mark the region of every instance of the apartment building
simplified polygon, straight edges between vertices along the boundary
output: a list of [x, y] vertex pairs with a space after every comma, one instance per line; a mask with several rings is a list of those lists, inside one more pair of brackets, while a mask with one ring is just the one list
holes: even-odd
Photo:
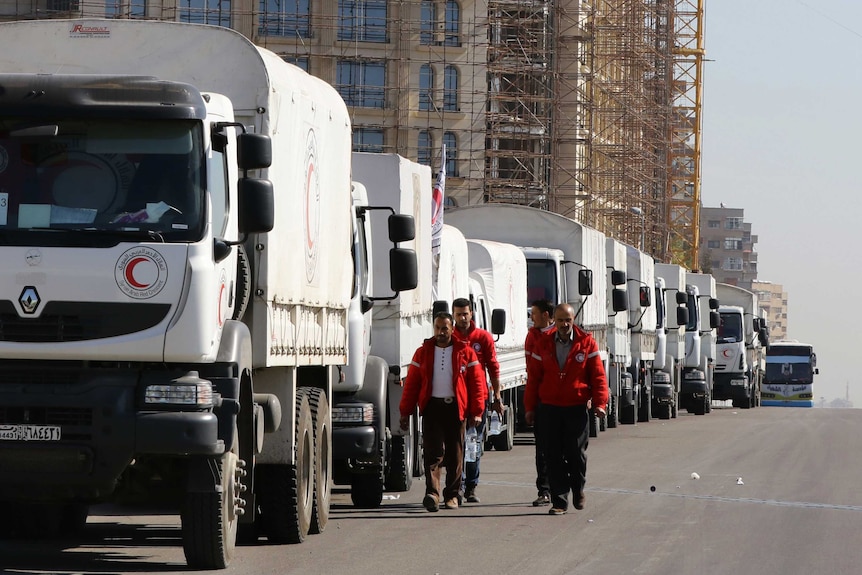
[[758, 240], [757, 236], [752, 234], [752, 225], [744, 220], [744, 210], [740, 208], [729, 208], [722, 205], [718, 207], [702, 207], [700, 213], [700, 231], [699, 264], [701, 269], [710, 273], [720, 282], [741, 287], [753, 291], [752, 284], [757, 278], [757, 253], [754, 247]]

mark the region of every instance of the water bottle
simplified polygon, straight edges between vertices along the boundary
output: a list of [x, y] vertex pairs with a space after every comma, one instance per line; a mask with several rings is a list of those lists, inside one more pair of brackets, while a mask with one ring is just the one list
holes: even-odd
[[465, 440], [465, 460], [468, 462], [474, 462], [477, 460], [478, 452], [478, 438], [475, 426], [467, 429]]
[[501, 434], [501, 420], [499, 414], [495, 411], [491, 411], [490, 418], [489, 435], [493, 436]]

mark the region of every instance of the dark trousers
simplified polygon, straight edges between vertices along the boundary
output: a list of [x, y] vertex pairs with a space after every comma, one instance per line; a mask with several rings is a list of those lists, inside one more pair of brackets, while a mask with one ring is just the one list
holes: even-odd
[[541, 433], [542, 429], [538, 422], [538, 416], [541, 412], [541, 408], [537, 406], [536, 415], [533, 428], [535, 443], [536, 486], [538, 494], [550, 494], [550, 489], [548, 481], [547, 468], [544, 453], [543, 437]]
[[[461, 486], [465, 425], [465, 421], [460, 419], [459, 409], [456, 399], [447, 404], [443, 399], [432, 397], [425, 408], [422, 423], [425, 474], [426, 480], [426, 494], [433, 494], [439, 498], [442, 489], [443, 501], [458, 496]], [[441, 483], [444, 467], [446, 472], [445, 483]]]
[[568, 509], [568, 495], [571, 490], [577, 498], [584, 488], [586, 477], [586, 452], [589, 437], [588, 412], [586, 405], [570, 406], [557, 406], [544, 404], [539, 406], [537, 418], [547, 468], [552, 506], [564, 509]]

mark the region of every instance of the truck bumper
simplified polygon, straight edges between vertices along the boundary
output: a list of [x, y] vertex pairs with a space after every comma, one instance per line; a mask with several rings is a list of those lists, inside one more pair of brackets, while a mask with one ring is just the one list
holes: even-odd
[[333, 459], [338, 460], [344, 460], [360, 458], [367, 458], [377, 453], [377, 434], [374, 426], [354, 426], [350, 427], [334, 427], [332, 431], [333, 449]]
[[137, 391], [138, 371], [112, 371], [100, 373], [93, 370], [78, 375], [74, 383], [41, 383], [14, 385], [0, 385], [0, 429], [25, 424], [60, 427], [60, 439], [51, 441], [0, 441], [0, 500], [39, 501], [99, 500], [112, 493], [121, 474], [135, 458], [146, 455], [186, 456], [193, 455], [216, 456], [224, 452], [224, 442], [218, 439], [218, 418], [214, 413], [205, 411], [140, 411]]
[[703, 372], [699, 370], [691, 370], [683, 373], [680, 389], [680, 395], [696, 399], [701, 399], [706, 397], [709, 392], [709, 387]]
[[714, 377], [713, 394], [713, 399], [720, 400], [729, 400], [750, 399], [750, 392], [748, 384], [748, 379], [742, 374], [716, 374]]
[[668, 404], [673, 403], [673, 387], [669, 384], [659, 384], [653, 383], [652, 388], [652, 398], [659, 404]]

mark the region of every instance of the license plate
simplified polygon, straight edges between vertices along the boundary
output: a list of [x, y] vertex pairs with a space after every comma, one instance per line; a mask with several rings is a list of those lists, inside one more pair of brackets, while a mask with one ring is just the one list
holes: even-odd
[[59, 441], [61, 438], [61, 427], [57, 426], [25, 425], [0, 425], [0, 440], [13, 441]]
[[731, 385], [734, 386], [744, 386], [746, 382], [744, 379], [734, 379], [732, 380], [731, 381]]

